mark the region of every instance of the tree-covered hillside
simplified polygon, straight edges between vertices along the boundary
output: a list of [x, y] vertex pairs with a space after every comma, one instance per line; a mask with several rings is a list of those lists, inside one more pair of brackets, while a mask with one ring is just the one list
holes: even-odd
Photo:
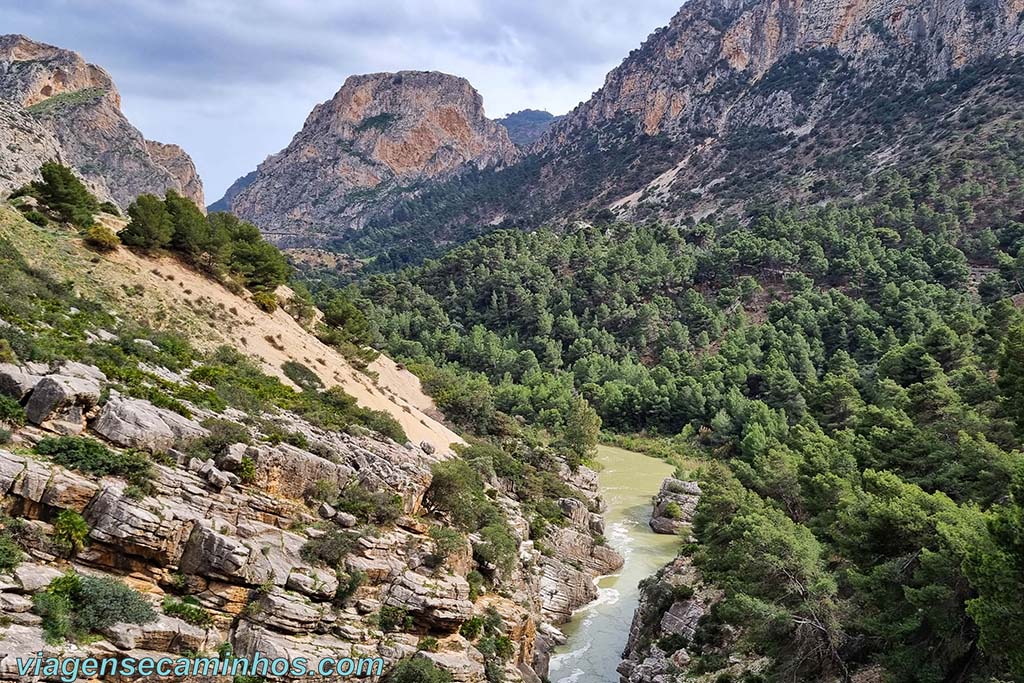
[[[1024, 548], [1021, 544], [1024, 461], [1019, 449], [1024, 423], [1024, 318], [1020, 311], [1024, 237], [1021, 147], [1008, 145], [950, 165], [866, 182], [862, 196], [843, 204], [765, 212], [748, 220], [680, 225], [577, 224], [561, 231], [499, 232], [396, 275], [372, 277], [347, 292], [355, 308], [367, 310], [377, 343], [414, 364], [449, 417], [482, 431], [501, 432], [505, 414], [561, 429], [585, 422], [592, 406], [608, 431], [671, 434], [680, 448], [702, 452], [711, 464], [701, 473], [706, 490], [698, 512], [695, 562], [727, 592], [689, 651], [706, 658], [703, 668], [713, 671], [723, 651], [763, 652], [773, 658], [772, 678], [816, 681], [878, 663], [898, 681], [967, 681], [1024, 676], [1024, 651], [1011, 634], [1024, 632]], [[722, 623], [743, 625], [738, 641]]]

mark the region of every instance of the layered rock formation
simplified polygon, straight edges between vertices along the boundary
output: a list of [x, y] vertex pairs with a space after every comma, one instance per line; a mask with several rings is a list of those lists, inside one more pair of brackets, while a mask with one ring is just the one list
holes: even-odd
[[[374, 226], [373, 235], [339, 241], [335, 247], [370, 256], [393, 249], [426, 253], [433, 246], [472, 238], [497, 226], [529, 229], [552, 219], [595, 215], [609, 208], [625, 219], [697, 220], [718, 212], [742, 216], [748, 206], [795, 200], [809, 204], [859, 193], [866, 179], [889, 168], [918, 167], [954, 159], [962, 146], [996, 144], [1015, 123], [1024, 99], [1024, 8], [1018, 0], [936, 0], [810, 0], [798, 3], [773, 0], [698, 0], [686, 4], [665, 28], [659, 29], [607, 76], [604, 85], [587, 101], [553, 123], [515, 164], [445, 182], [429, 178], [412, 205], [366, 204], [361, 195], [331, 200], [341, 215], [357, 206], [360, 220], [344, 222], [348, 227]], [[294, 189], [281, 184], [244, 207], [250, 217]], [[965, 140], [965, 117], [974, 137]]]
[[[422, 501], [431, 480], [431, 465], [447, 457], [428, 445], [398, 444], [385, 439], [325, 431], [286, 411], [251, 416], [234, 409], [219, 414], [189, 403], [190, 418], [117, 391], [102, 371], [90, 365], [68, 361], [51, 364], [0, 364], [0, 392], [23, 405], [29, 425], [13, 435], [19, 453], [0, 447], [0, 533], [13, 534], [28, 557], [0, 578], [0, 617], [6, 621], [0, 680], [19, 680], [15, 660], [36, 655], [111, 658], [232, 652], [236, 657], [305, 658], [380, 657], [387, 667], [409, 656], [426, 657], [464, 683], [484, 683], [497, 665], [459, 631], [474, 616], [498, 622], [513, 651], [499, 662], [504, 680], [537, 683], [546, 675], [549, 652], [560, 636], [553, 626], [593, 597], [594, 577], [621, 567], [622, 559], [593, 539], [602, 529], [596, 473], [584, 467], [561, 473], [578, 497], [560, 500], [568, 523], [549, 536], [544, 551], [527, 539], [529, 525], [514, 494], [498, 479], [487, 484], [520, 544], [518, 561], [500, 577], [502, 591], [474, 595], [467, 577], [475, 565], [469, 543], [439, 561]], [[66, 572], [119, 578], [142, 594], [157, 609], [156, 619], [143, 623], [114, 623], [85, 643], [58, 646], [46, 643], [32, 598]], [[111, 449], [138, 449], [160, 455], [145, 491], [117, 477], [101, 477], [66, 468], [25, 449], [47, 436], [69, 434], [99, 439]], [[399, 496], [404, 516], [375, 527], [326, 503], [310, 504], [310, 487], [343, 490], [350, 486]], [[198, 458], [189, 447], [212, 433], [199, 421], [211, 418], [247, 425], [253, 444], [229, 443], [216, 457]], [[83, 516], [89, 541], [70, 557], [55, 545], [53, 523], [64, 510]], [[304, 551], [313, 540], [348, 532], [351, 546], [338, 568], [317, 561]], [[187, 620], [166, 607], [184, 599], [208, 618]], [[263, 431], [272, 428], [293, 435], [300, 446], [268, 441]], [[226, 683], [232, 678], [185, 678], [181, 680]], [[426, 651], [421, 647], [427, 637], [437, 644]]]
[[0, 138], [6, 150], [0, 162], [0, 193], [8, 192], [33, 179], [42, 161], [55, 159], [75, 168], [99, 197], [113, 201], [124, 209], [137, 195], [144, 193], [162, 194], [168, 189], [174, 189], [204, 206], [202, 185], [192, 161], [180, 147], [149, 141], [126, 119], [120, 109], [120, 96], [109, 74], [101, 68], [87, 63], [75, 52], [39, 43], [20, 35], [0, 36]]
[[325, 237], [363, 226], [370, 212], [394, 205], [402, 197], [415, 196], [421, 183], [444, 181], [471, 169], [493, 168], [508, 165], [519, 156], [503, 127], [485, 117], [481, 97], [467, 80], [436, 72], [403, 71], [350, 77], [332, 99], [317, 106], [288, 147], [264, 161], [257, 170], [255, 178], [229, 200], [230, 210], [260, 226], [267, 235], [286, 245], [322, 242]]

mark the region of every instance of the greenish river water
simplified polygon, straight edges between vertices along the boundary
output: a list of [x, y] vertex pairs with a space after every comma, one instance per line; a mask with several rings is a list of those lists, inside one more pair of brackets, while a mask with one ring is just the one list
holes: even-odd
[[561, 626], [569, 641], [556, 650], [551, 660], [549, 677], [552, 683], [619, 683], [616, 669], [627, 641], [630, 626], [639, 595], [638, 584], [674, 558], [680, 545], [679, 537], [654, 534], [648, 526], [652, 507], [651, 501], [665, 478], [671, 476], [673, 467], [658, 459], [614, 447], [598, 446], [598, 460], [604, 466], [599, 475], [601, 490], [608, 507], [605, 515], [607, 540], [626, 560], [619, 574], [598, 579], [598, 599], [577, 612], [571, 622]]

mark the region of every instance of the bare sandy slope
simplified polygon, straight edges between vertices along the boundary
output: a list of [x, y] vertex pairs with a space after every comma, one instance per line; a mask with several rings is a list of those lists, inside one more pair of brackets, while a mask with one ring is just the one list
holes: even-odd
[[[431, 415], [439, 415], [430, 398], [423, 393], [418, 379], [383, 356], [369, 367], [380, 375], [376, 380], [352, 367], [340, 353], [324, 344], [281, 309], [269, 314], [248, 301], [170, 257], [144, 258], [124, 248], [100, 257], [87, 249], [72, 234], [60, 229], [40, 229], [9, 214], [2, 223], [24, 255], [35, 266], [52, 271], [59, 279], [73, 281], [78, 292], [110, 305], [112, 312], [144, 322], [157, 329], [174, 330], [189, 337], [198, 348], [208, 351], [225, 344], [236, 348], [260, 362], [266, 371], [289, 383], [280, 368], [287, 361], [298, 361], [317, 373], [326, 386], [340, 385], [362, 406], [387, 412], [397, 419], [413, 442], [428, 441], [441, 451], [449, 450], [452, 444], [463, 440]], [[1, 211], [14, 213], [5, 206]]]

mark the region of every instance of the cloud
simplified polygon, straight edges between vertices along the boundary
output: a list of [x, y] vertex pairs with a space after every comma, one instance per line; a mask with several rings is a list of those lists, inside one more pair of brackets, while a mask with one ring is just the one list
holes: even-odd
[[75, 0], [36, 0], [32, 3], [8, 3], [0, 8], [3, 29], [78, 51], [110, 72], [118, 86], [127, 116], [150, 138], [181, 144], [196, 160], [211, 202], [236, 178], [288, 143], [314, 105], [331, 97], [349, 74], [405, 69], [435, 69], [466, 77], [482, 93], [488, 114], [496, 116], [529, 107], [563, 113], [598, 89], [607, 71], [675, 13], [681, 0], [647, 0], [642, 3], [623, 3], [616, 0], [503, 0]]

